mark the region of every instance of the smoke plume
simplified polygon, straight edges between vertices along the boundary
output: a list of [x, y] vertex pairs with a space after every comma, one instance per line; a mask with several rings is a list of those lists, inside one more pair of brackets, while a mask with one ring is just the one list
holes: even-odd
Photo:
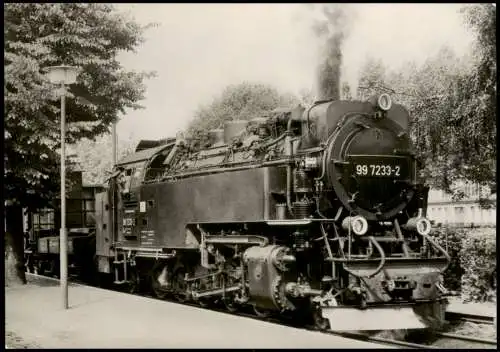
[[340, 99], [341, 74], [342, 58], [342, 45], [347, 35], [348, 12], [345, 4], [322, 4], [316, 6], [321, 6], [320, 17], [315, 19], [313, 25], [313, 29], [314, 33], [320, 41], [319, 63], [316, 72], [316, 92], [317, 100], [335, 99], [336, 100]]

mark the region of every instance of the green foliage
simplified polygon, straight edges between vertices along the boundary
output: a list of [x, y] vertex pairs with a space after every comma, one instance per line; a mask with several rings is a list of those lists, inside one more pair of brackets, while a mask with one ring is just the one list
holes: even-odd
[[[75, 151], [79, 166], [83, 171], [83, 184], [103, 184], [105, 180], [111, 173], [112, 167], [112, 135], [106, 134], [99, 137], [94, 140], [84, 139], [78, 142], [72, 147]], [[117, 141], [118, 161], [127, 155], [133, 152], [138, 142], [131, 138], [127, 139], [122, 139]]]
[[381, 60], [376, 60], [372, 58], [368, 58], [364, 65], [361, 68], [359, 73], [358, 88], [357, 86], [356, 98], [359, 100], [366, 100], [371, 96], [384, 90], [384, 88], [386, 85], [386, 73], [387, 69]]
[[470, 234], [463, 242], [460, 254], [460, 263], [464, 271], [462, 278], [462, 299], [466, 302], [476, 302], [493, 301], [496, 297], [496, 287], [493, 287], [493, 280], [496, 285], [496, 242], [495, 229], [484, 229], [473, 234]]
[[300, 104], [305, 107], [308, 107], [312, 105], [315, 101], [315, 97], [312, 90], [308, 89], [302, 89], [301, 91], [300, 89], [298, 96], [299, 104]]
[[444, 283], [446, 288], [456, 291], [460, 291], [464, 301], [491, 301], [496, 295], [495, 288], [492, 287], [492, 281], [496, 276], [496, 242], [495, 229], [487, 228], [465, 229], [467, 228], [451, 228], [443, 227], [441, 228], [436, 228], [431, 235], [442, 247], [446, 249], [451, 258], [451, 262], [444, 274]]
[[456, 121], [460, 123], [465, 133], [461, 134], [464, 149], [465, 163], [471, 166], [464, 171], [465, 177], [476, 179], [483, 184], [489, 185], [496, 184], [496, 147], [497, 143], [496, 128], [496, 100], [497, 96], [496, 89], [497, 74], [496, 63], [496, 7], [492, 4], [476, 4], [464, 7], [463, 12], [465, 21], [476, 37], [474, 48], [474, 64], [471, 71], [458, 82], [457, 88], [460, 101], [455, 106]]
[[224, 122], [232, 120], [248, 120], [253, 118], [260, 117], [272, 110], [279, 107], [286, 107], [299, 104], [299, 99], [290, 94], [281, 94], [273, 87], [268, 85], [255, 83], [243, 82], [243, 83], [226, 87], [220, 96], [218, 97], [210, 104], [200, 107], [195, 114], [194, 118], [188, 127], [188, 133], [191, 134], [200, 131], [205, 131], [216, 128], [222, 127]]
[[443, 275], [444, 277], [444, 284], [447, 289], [457, 291], [461, 289], [461, 279], [464, 271], [461, 265], [460, 254], [462, 247], [462, 240], [467, 236], [467, 231], [463, 229], [452, 229], [445, 227], [435, 228], [431, 234], [431, 235], [437, 242], [440, 245], [447, 251], [451, 258], [451, 263]]
[[353, 95], [352, 97], [351, 89], [350, 85], [346, 82], [343, 82], [341, 86], [341, 99], [344, 100], [353, 100]]
[[495, 200], [487, 198], [481, 197], [478, 200], [478, 204], [481, 209], [491, 209], [496, 207], [496, 198]]
[[4, 178], [4, 197], [34, 208], [41, 206], [57, 192], [59, 151], [60, 143], [60, 103], [56, 96], [54, 87], [49, 83], [44, 74], [44, 67], [61, 64], [77, 66], [81, 68], [76, 84], [71, 87], [66, 105], [66, 118], [69, 123], [83, 121], [94, 122], [93, 126], [67, 129], [67, 143], [73, 143], [81, 138], [92, 138], [109, 130], [110, 124], [129, 108], [137, 109], [145, 91], [143, 81], [150, 73], [126, 71], [117, 60], [118, 52], [134, 50], [143, 40], [142, 33], [145, 28], [127, 19], [115, 11], [112, 5], [79, 3], [9, 3], [4, 5], [4, 124], [5, 131], [4, 156], [5, 173]]
[[496, 184], [496, 32], [496, 9], [490, 4], [478, 4], [465, 7], [463, 11], [465, 21], [476, 35], [476, 40], [472, 60], [457, 57], [453, 51], [445, 46], [436, 56], [430, 58], [420, 67], [410, 62], [400, 71], [389, 70], [379, 61], [370, 59], [361, 71], [359, 83], [363, 90], [358, 92], [358, 97], [365, 98], [371, 94], [389, 90], [398, 102], [406, 106], [413, 117], [411, 124], [411, 135], [416, 145], [418, 156], [425, 167], [423, 176], [432, 187], [453, 193], [452, 187], [455, 182], [464, 180], [490, 187]]

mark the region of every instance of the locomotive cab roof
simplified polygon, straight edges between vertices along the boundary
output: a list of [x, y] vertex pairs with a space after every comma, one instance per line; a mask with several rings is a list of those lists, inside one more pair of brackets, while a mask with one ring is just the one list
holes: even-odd
[[[165, 143], [155, 147], [140, 150], [126, 156], [117, 162], [116, 167], [123, 167], [130, 164], [134, 164], [140, 162], [145, 162], [157, 153], [164, 149], [168, 147], [172, 143], [165, 142]], [[170, 138], [165, 141], [171, 140]]]
[[176, 138], [165, 138], [167, 139], [153, 140], [140, 140], [137, 146], [136, 147], [135, 152], [137, 152], [148, 149], [157, 147], [168, 144], [176, 140], [174, 139]]

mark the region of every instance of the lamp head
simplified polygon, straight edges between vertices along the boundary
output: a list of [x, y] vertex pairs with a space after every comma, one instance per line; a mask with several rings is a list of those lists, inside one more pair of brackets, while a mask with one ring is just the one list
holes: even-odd
[[56, 84], [62, 84], [67, 85], [75, 83], [77, 77], [80, 70], [78, 67], [62, 65], [60, 66], [52, 66], [47, 68], [47, 76], [50, 82]]

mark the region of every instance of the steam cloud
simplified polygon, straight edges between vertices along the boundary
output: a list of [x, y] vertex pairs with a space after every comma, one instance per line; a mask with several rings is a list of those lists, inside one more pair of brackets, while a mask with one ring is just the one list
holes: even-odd
[[317, 100], [335, 99], [336, 100], [340, 99], [340, 86], [342, 59], [342, 45], [347, 35], [348, 14], [346, 5], [342, 4], [325, 4], [321, 5], [321, 19], [315, 19], [313, 25], [314, 34], [317, 36], [321, 43], [319, 63], [316, 71], [317, 83], [316, 92]]

